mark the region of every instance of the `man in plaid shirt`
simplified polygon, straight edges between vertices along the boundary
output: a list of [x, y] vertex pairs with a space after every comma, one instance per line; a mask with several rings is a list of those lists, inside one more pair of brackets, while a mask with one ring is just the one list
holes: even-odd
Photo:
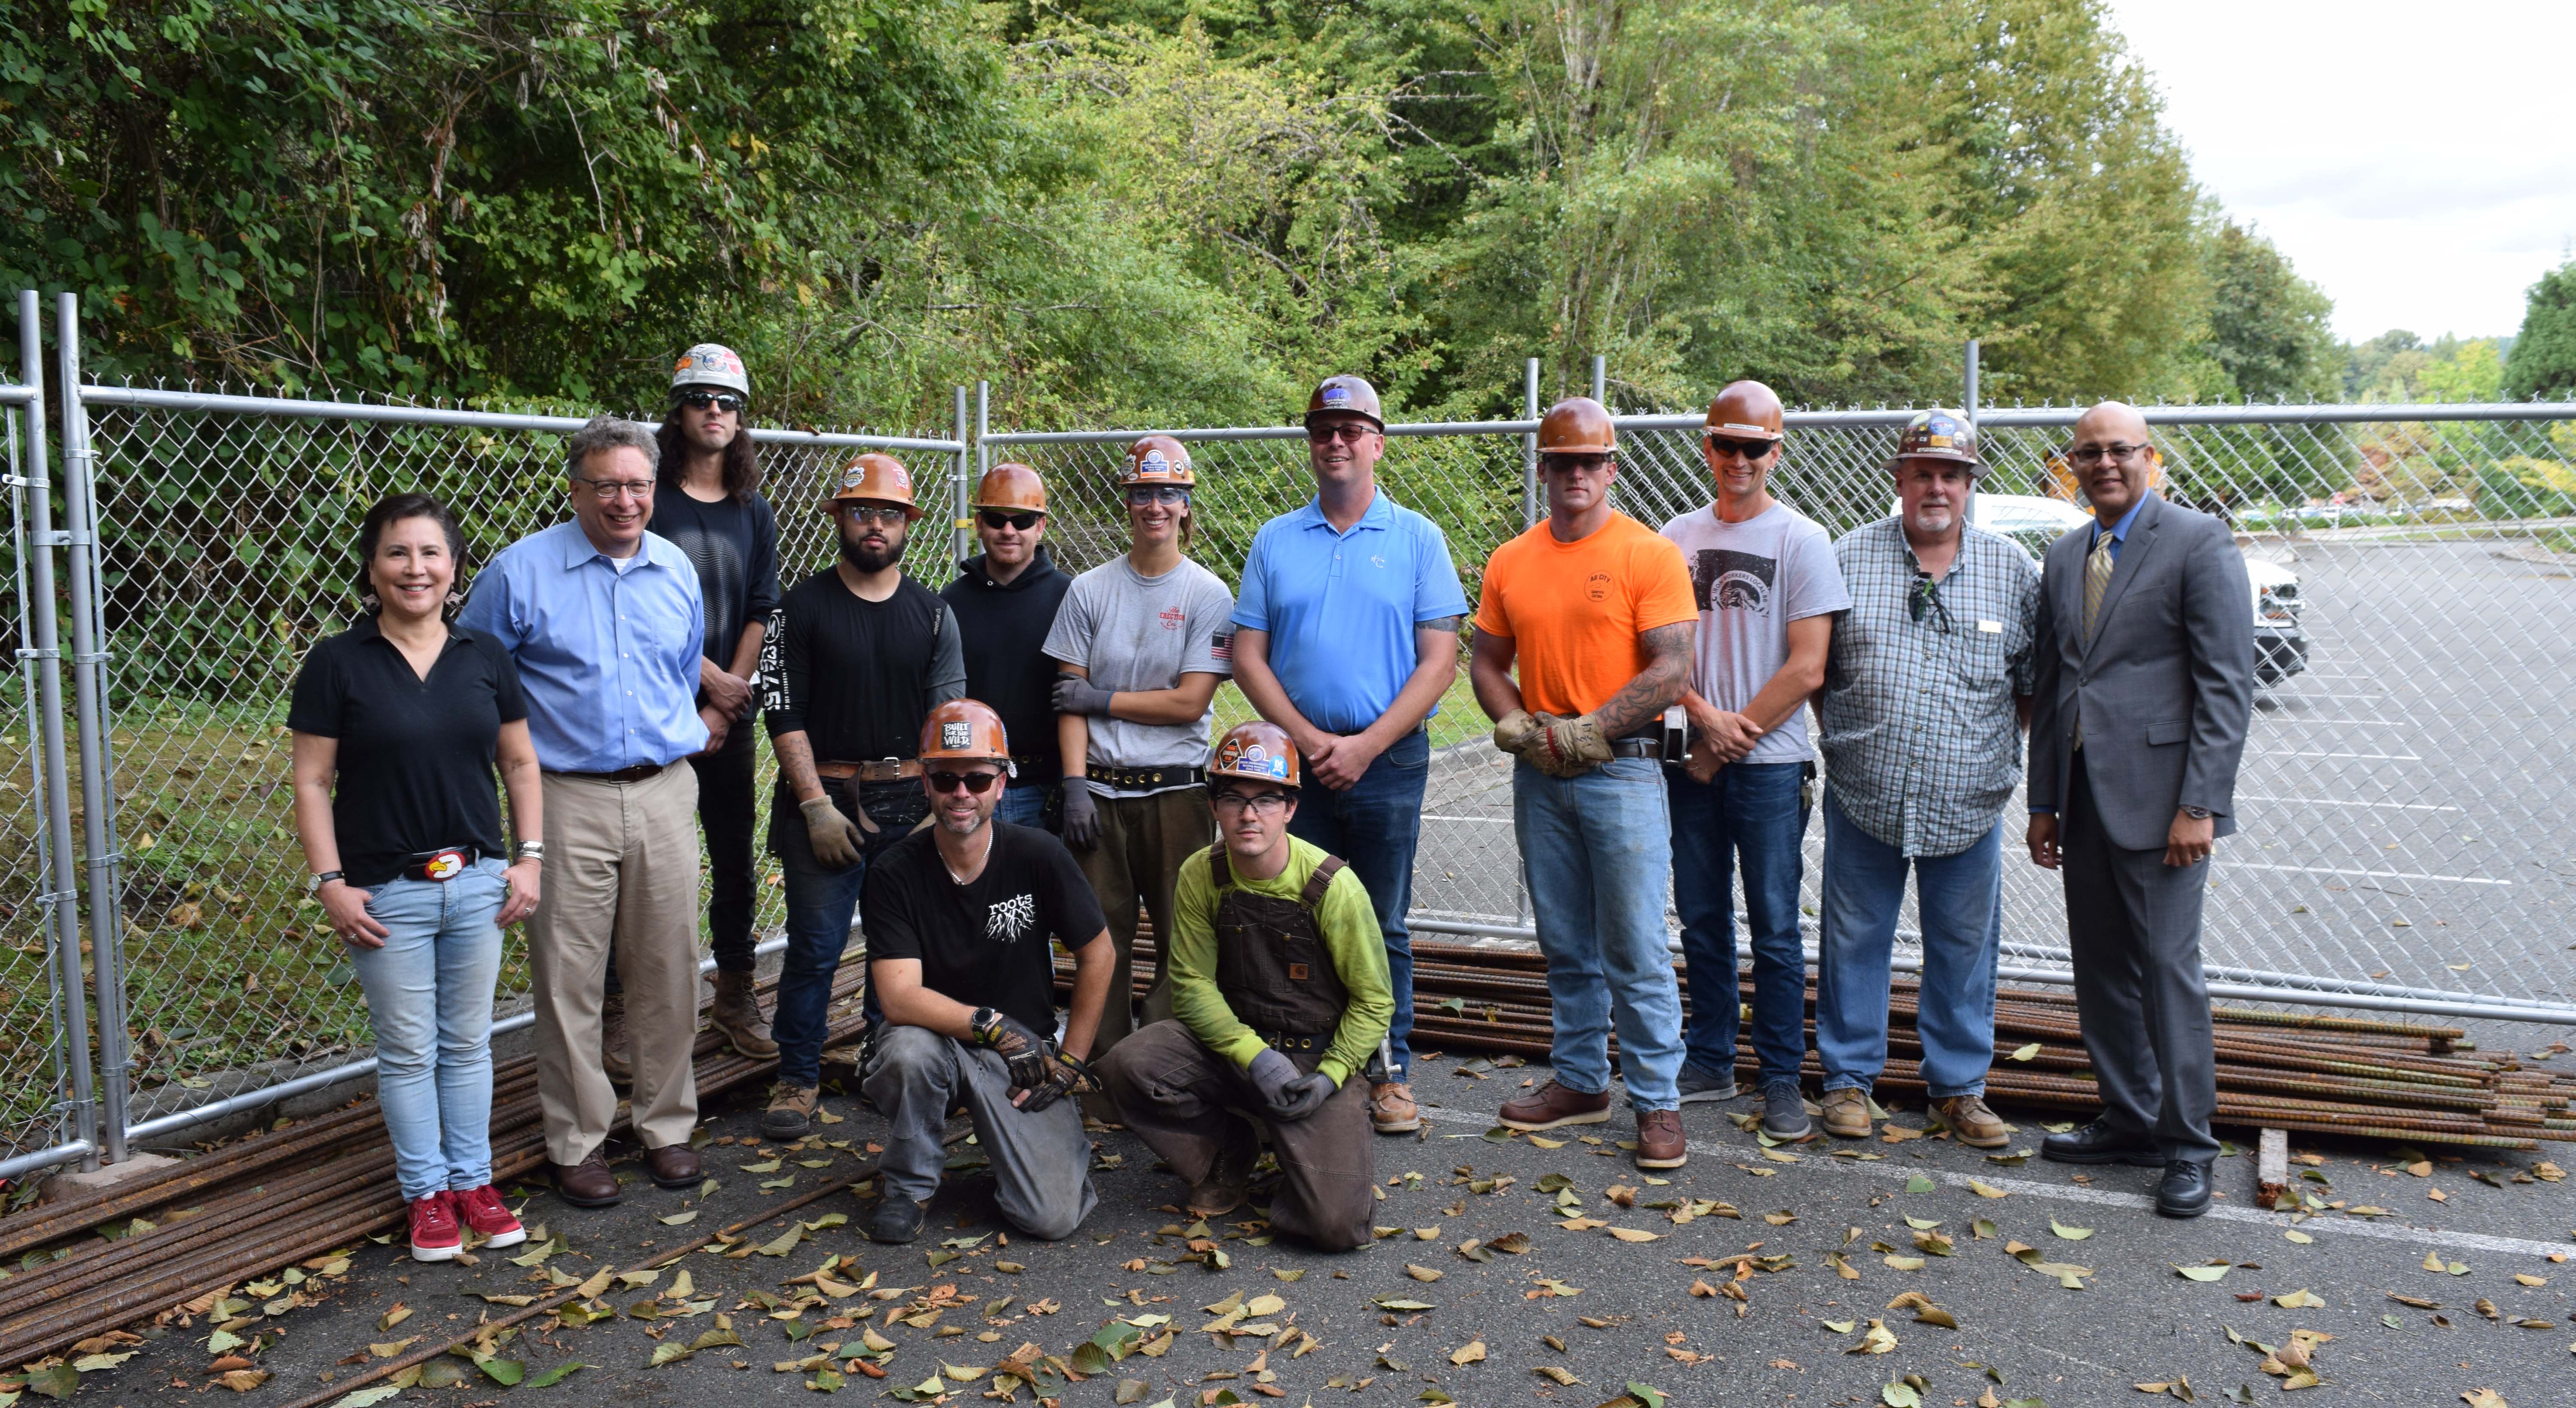
[[2030, 714], [2040, 573], [2017, 543], [1965, 523], [1974, 482], [1985, 468], [1965, 416], [1938, 408], [1913, 417], [1891, 462], [1901, 511], [1843, 536], [1834, 549], [1852, 604], [1834, 634], [1818, 704], [1827, 777], [1816, 1042], [1825, 1074], [1822, 1123], [1830, 1134], [1853, 1139], [1871, 1134], [1868, 1092], [1886, 1063], [1891, 952], [1909, 865], [1914, 872], [1922, 930], [1923, 969], [1916, 1026], [1923, 1044], [1922, 1075], [1937, 1114], [1964, 1144], [2004, 1147], [2009, 1130], [1981, 1099], [1992, 1052], [2004, 808], [2020, 779], [2023, 730]]

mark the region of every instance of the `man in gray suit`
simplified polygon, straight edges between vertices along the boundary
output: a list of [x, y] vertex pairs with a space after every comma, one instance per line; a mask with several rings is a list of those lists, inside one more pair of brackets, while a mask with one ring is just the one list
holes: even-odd
[[2215, 1089], [2211, 1018], [2199, 944], [2212, 842], [2235, 830], [2233, 788], [2249, 722], [2254, 664], [2250, 589], [2242, 558], [2220, 520], [2161, 500], [2148, 486], [2160, 460], [2143, 417], [2131, 406], [2106, 401], [2078, 419], [2070, 457], [2096, 521], [2059, 539], [2047, 553], [2038, 621], [2028, 789], [2028, 843], [2033, 863], [2063, 872], [2080, 1023], [2106, 1111], [2086, 1129], [2046, 1139], [2042, 1157], [2063, 1162], [2162, 1166], [2157, 1211], [2172, 1217], [2198, 1217], [2210, 1201]]

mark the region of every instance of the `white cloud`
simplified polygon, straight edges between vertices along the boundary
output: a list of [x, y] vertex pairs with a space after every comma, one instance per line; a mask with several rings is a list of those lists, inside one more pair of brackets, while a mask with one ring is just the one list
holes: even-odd
[[2576, 6], [2561, 0], [2458, 0], [2432, 7], [2375, 0], [2109, 0], [2113, 17], [2167, 98], [2167, 121], [2191, 152], [2195, 173], [2237, 219], [2254, 223], [2335, 301], [2337, 331], [2354, 340], [2400, 326], [2421, 334], [2499, 335], [2519, 328], [2527, 286], [2565, 260], [2576, 233], [2576, 123], [2567, 116], [2566, 54], [2576, 51]]

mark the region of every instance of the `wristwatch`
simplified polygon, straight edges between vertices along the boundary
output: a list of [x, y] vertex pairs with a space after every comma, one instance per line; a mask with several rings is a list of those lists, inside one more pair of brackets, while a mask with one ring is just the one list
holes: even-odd
[[306, 885], [308, 894], [317, 894], [322, 887], [331, 882], [346, 879], [343, 871], [335, 869], [317, 874], [308, 875]]
[[2213, 814], [2209, 809], [2196, 806], [2186, 806], [2182, 809], [2186, 815], [2195, 820], [2209, 820]]

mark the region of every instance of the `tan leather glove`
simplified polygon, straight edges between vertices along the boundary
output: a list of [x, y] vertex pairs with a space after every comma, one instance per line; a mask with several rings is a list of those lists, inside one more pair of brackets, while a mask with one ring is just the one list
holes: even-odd
[[1492, 731], [1492, 739], [1496, 747], [1504, 753], [1516, 756], [1523, 756], [1534, 741], [1540, 737], [1543, 727], [1528, 710], [1515, 709], [1496, 722]]
[[1608, 742], [1592, 715], [1581, 715], [1548, 724], [1531, 760], [1554, 777], [1573, 777], [1588, 772], [1615, 757]]
[[808, 831], [809, 845], [817, 861], [833, 870], [845, 869], [860, 859], [860, 835], [858, 827], [826, 796], [800, 802], [800, 809]]

